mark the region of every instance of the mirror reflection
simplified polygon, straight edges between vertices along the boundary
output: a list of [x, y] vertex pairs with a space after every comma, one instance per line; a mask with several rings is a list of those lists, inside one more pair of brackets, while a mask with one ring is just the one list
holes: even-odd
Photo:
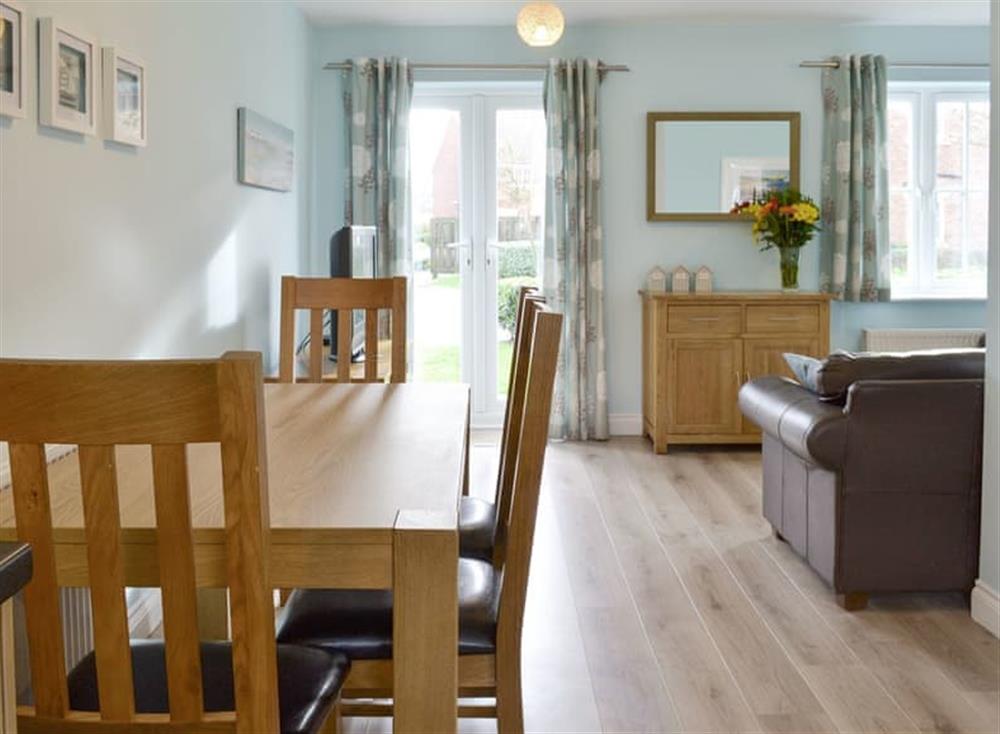
[[733, 204], [770, 191], [782, 190], [798, 186], [798, 113], [650, 113], [649, 190], [647, 197], [649, 219], [727, 219]]

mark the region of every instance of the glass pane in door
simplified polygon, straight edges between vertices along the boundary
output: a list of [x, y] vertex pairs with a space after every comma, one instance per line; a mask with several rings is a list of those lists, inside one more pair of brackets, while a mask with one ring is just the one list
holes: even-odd
[[545, 199], [545, 151], [546, 138], [544, 116], [541, 108], [529, 109], [499, 109], [496, 113], [496, 227], [495, 232], [497, 291], [497, 395], [501, 402], [507, 394], [519, 287], [523, 285], [541, 285], [542, 240]]
[[468, 256], [468, 248], [461, 243], [461, 114], [457, 109], [412, 109], [410, 120], [411, 148], [411, 215], [413, 252], [414, 380], [429, 382], [457, 382], [461, 381], [462, 303], [461, 279], [462, 258]]

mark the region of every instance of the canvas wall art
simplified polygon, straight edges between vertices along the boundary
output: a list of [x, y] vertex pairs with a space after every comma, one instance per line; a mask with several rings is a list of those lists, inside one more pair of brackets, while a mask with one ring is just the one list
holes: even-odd
[[244, 184], [279, 191], [291, 191], [294, 174], [294, 138], [293, 131], [245, 107], [238, 108], [238, 181]]

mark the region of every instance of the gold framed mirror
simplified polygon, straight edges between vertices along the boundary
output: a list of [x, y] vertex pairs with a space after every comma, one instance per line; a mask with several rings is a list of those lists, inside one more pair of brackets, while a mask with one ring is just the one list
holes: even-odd
[[800, 141], [800, 112], [648, 112], [647, 117], [647, 221], [732, 221], [745, 219], [729, 213], [734, 203], [752, 198], [754, 193], [799, 187]]

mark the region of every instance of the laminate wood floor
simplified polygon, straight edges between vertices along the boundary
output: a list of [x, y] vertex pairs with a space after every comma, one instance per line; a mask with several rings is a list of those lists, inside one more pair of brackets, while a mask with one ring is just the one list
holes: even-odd
[[[646, 439], [630, 438], [601, 443], [552, 443], [547, 455], [527, 605], [523, 651], [525, 724], [529, 732], [1000, 732], [1000, 642], [972, 621], [964, 598], [957, 594], [874, 596], [867, 611], [848, 613], [838, 607], [830, 590], [785, 544], [775, 539], [760, 510], [760, 455], [757, 449], [677, 449], [667, 456], [654, 456]], [[492, 496], [497, 445], [492, 434], [473, 434], [472, 492]], [[392, 731], [386, 719], [347, 719], [347, 732], [369, 734]], [[495, 732], [493, 720], [462, 720], [462, 732]]]

